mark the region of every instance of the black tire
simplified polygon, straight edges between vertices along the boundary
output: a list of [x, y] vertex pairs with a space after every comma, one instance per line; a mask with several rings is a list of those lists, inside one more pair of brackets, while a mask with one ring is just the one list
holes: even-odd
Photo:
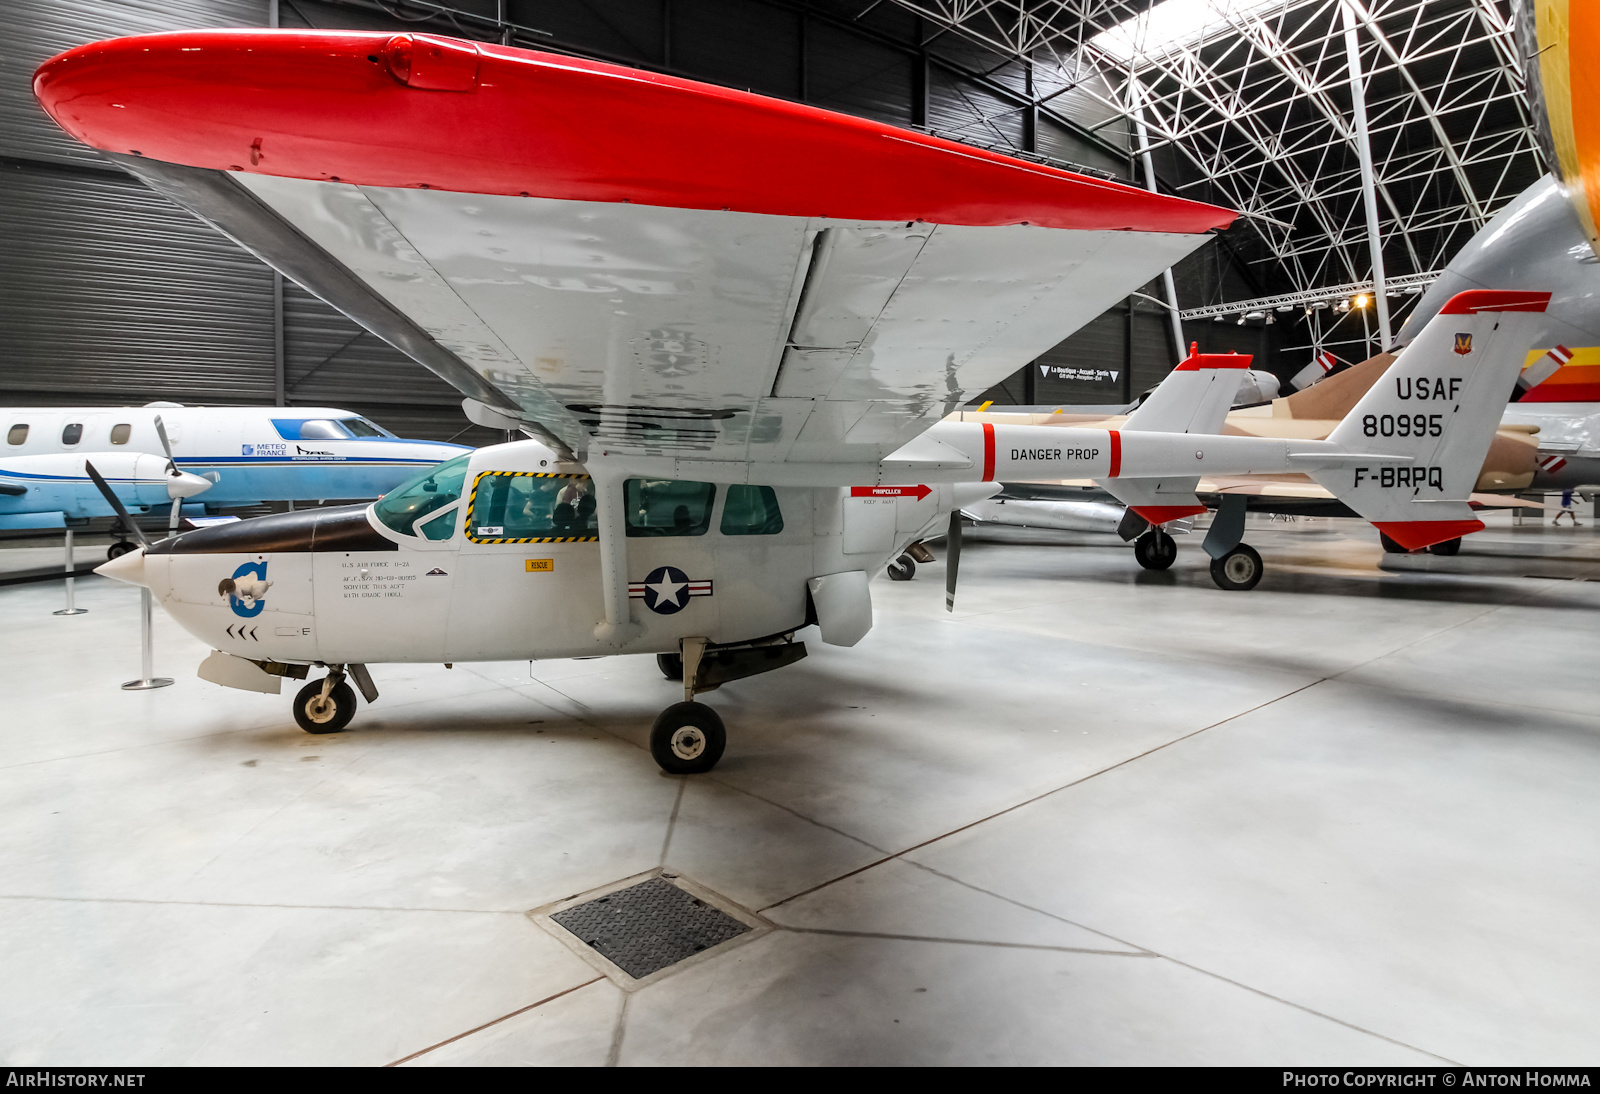
[[1252, 548], [1245, 544], [1240, 544], [1227, 554], [1211, 561], [1210, 568], [1211, 576], [1219, 588], [1229, 591], [1247, 591], [1254, 588], [1260, 581], [1264, 568], [1260, 555]]
[[1386, 553], [1397, 554], [1403, 554], [1410, 553], [1407, 549], [1385, 534], [1380, 532], [1380, 539], [1383, 549]]
[[107, 556], [108, 560], [113, 560], [135, 549], [132, 543], [124, 541], [120, 541], [114, 543], [107, 548]]
[[916, 571], [916, 564], [909, 554], [903, 554], [887, 565], [887, 573], [890, 579], [896, 581], [908, 581], [913, 579]]
[[658, 669], [666, 679], [681, 682], [683, 678], [684, 667], [681, 655], [668, 653], [656, 654]]
[[297, 693], [293, 706], [293, 715], [300, 728], [311, 734], [327, 734], [341, 731], [349, 724], [356, 710], [357, 702], [355, 691], [345, 682], [338, 683], [330, 691], [325, 704], [319, 704], [323, 681], [319, 680], [308, 684]]
[[1156, 571], [1165, 570], [1171, 567], [1176, 557], [1176, 546], [1174, 538], [1160, 529], [1153, 529], [1136, 538], [1134, 546], [1136, 559], [1143, 568]]
[[1458, 554], [1461, 547], [1462, 541], [1460, 537], [1432, 545], [1427, 549], [1433, 554], [1443, 556], [1453, 556]]
[[650, 750], [653, 757], [664, 772], [674, 775], [685, 775], [701, 773], [711, 770], [719, 760], [725, 748], [726, 736], [722, 721], [713, 709], [700, 703], [680, 702], [665, 709], [655, 721], [650, 738]]

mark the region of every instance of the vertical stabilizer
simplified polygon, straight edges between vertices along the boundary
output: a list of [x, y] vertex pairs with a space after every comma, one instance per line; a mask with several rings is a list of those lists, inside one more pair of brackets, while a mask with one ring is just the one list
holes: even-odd
[[1313, 473], [1313, 478], [1402, 546], [1415, 550], [1482, 529], [1467, 502], [1550, 293], [1473, 290], [1452, 297], [1327, 438], [1349, 452], [1371, 457]]

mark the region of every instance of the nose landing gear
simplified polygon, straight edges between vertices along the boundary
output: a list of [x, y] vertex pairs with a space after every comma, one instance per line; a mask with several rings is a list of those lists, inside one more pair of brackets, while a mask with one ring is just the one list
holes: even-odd
[[1136, 538], [1134, 545], [1135, 556], [1140, 566], [1148, 570], [1162, 571], [1170, 568], [1176, 557], [1176, 543], [1172, 536], [1159, 528], [1153, 528]]
[[[296, 694], [292, 710], [296, 722], [304, 731], [314, 734], [327, 734], [341, 731], [349, 724], [357, 708], [356, 692], [346, 681], [346, 672], [354, 680], [367, 702], [374, 702], [379, 695], [365, 664], [346, 665], [332, 665], [328, 675], [321, 680], [309, 683]], [[304, 669], [298, 675], [304, 676]]]
[[354, 715], [357, 703], [354, 691], [344, 680], [344, 672], [331, 672], [328, 676], [305, 686], [297, 693], [293, 706], [293, 715], [298, 725], [309, 734], [327, 734], [339, 732], [347, 726]]

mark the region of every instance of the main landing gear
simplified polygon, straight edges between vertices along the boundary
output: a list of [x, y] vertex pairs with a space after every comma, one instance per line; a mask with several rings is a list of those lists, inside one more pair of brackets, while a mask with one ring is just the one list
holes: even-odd
[[699, 774], [711, 770], [722, 756], [727, 736], [721, 719], [714, 710], [693, 700], [696, 694], [718, 688], [723, 683], [763, 673], [795, 662], [807, 656], [805, 646], [785, 636], [741, 646], [712, 647], [704, 636], [681, 639], [679, 654], [657, 654], [657, 665], [666, 679], [683, 682], [684, 700], [667, 707], [656, 719], [650, 734], [650, 752], [662, 770], [671, 775]]
[[[1211, 557], [1210, 573], [1215, 584], [1224, 591], [1247, 591], [1259, 584], [1264, 568], [1259, 553], [1242, 542], [1248, 501], [1243, 495], [1228, 495], [1221, 499], [1201, 548]], [[1143, 569], [1159, 571], [1168, 569], [1176, 558], [1176, 543], [1160, 526], [1148, 527], [1134, 539], [1135, 557]], [[1130, 508], [1119, 531], [1125, 539], [1133, 537], [1133, 531], [1145, 522]]]
[[348, 673], [369, 703], [376, 700], [378, 693], [364, 664], [351, 664], [347, 666], [330, 666], [329, 674], [321, 680], [309, 683], [298, 692], [294, 700], [292, 712], [296, 722], [304, 731], [314, 734], [328, 734], [342, 731], [352, 719], [357, 707], [356, 691], [346, 681]]

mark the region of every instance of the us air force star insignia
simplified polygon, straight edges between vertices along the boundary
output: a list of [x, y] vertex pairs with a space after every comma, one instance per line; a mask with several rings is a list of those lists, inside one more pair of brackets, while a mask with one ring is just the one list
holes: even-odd
[[683, 571], [671, 566], [661, 566], [650, 572], [643, 582], [629, 583], [630, 598], [643, 599], [647, 608], [659, 614], [673, 614], [685, 608], [692, 597], [712, 595], [712, 582], [708, 580], [691, 580]]

